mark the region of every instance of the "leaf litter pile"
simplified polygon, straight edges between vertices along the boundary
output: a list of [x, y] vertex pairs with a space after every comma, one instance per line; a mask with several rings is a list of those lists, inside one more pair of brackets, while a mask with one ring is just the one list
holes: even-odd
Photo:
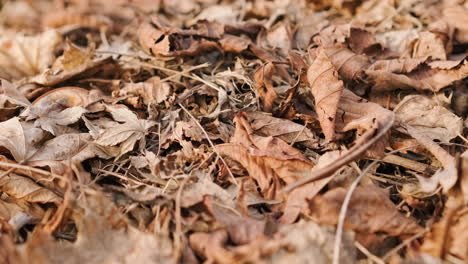
[[468, 87], [468, 1], [402, 0], [246, 0], [240, 1], [218, 0], [29, 0], [1, 2], [0, 19], [0, 263], [468, 263]]

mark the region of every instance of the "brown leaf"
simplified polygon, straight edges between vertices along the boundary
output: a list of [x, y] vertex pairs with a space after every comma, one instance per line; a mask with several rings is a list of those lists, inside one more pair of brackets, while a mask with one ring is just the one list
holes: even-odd
[[257, 137], [252, 134], [252, 129], [248, 123], [244, 113], [240, 113], [235, 117], [236, 127], [235, 133], [231, 140], [231, 143], [217, 145], [218, 150], [221, 154], [229, 157], [239, 162], [249, 172], [249, 176], [255, 179], [265, 199], [277, 199], [282, 200], [282, 196], [279, 192], [285, 184], [289, 184], [294, 182], [301, 178], [308, 173], [314, 165], [297, 150], [278, 138], [266, 137]]
[[317, 147], [319, 143], [319, 138], [310, 130], [306, 127], [286, 119], [277, 118], [268, 113], [260, 112], [247, 112], [247, 117], [254, 132], [256, 134], [263, 136], [270, 136], [277, 137], [281, 139], [290, 144], [293, 143], [302, 143], [307, 146], [311, 148]]
[[[283, 246], [273, 251], [268, 263], [306, 263], [313, 259], [314, 263], [318, 263], [322, 264], [331, 263], [333, 258], [333, 252], [334, 230], [318, 224], [312, 221], [307, 222], [302, 220], [297, 223], [282, 226], [274, 236], [275, 242]], [[356, 263], [356, 250], [354, 244], [354, 234], [350, 232], [345, 231], [340, 249], [339, 263]]]
[[251, 43], [251, 41], [247, 39], [240, 37], [228, 34], [225, 34], [219, 41], [222, 49], [227, 52], [231, 52], [238, 53], [242, 52], [248, 49], [248, 48]]
[[431, 231], [425, 238], [421, 248], [422, 252], [432, 255], [434, 257], [442, 259], [447, 259], [448, 255], [454, 256], [462, 261], [468, 261], [468, 252], [466, 248], [468, 241], [468, 214], [465, 212], [468, 205], [468, 152], [465, 151], [461, 156], [459, 166], [459, 177], [455, 186], [448, 191], [448, 198], [444, 212], [441, 220], [436, 223], [431, 227]]
[[[422, 228], [416, 224], [414, 220], [406, 217], [399, 212], [395, 205], [388, 198], [388, 194], [381, 189], [372, 185], [358, 187], [351, 198], [345, 221], [345, 228], [356, 232], [371, 233], [384, 232], [390, 236], [401, 236], [420, 232]], [[336, 225], [342, 204], [347, 192], [345, 188], [339, 187], [329, 191], [322, 196], [317, 197], [313, 201], [311, 209], [314, 215], [318, 217], [320, 223], [330, 225]]]
[[207, 262], [224, 263], [235, 263], [234, 254], [223, 247], [227, 242], [229, 237], [226, 231], [222, 230], [219, 230], [212, 233], [205, 233], [199, 232], [191, 234], [189, 238], [191, 248], [200, 256], [203, 256]]
[[44, 134], [42, 130], [34, 127], [29, 123], [21, 123], [17, 117], [8, 120], [0, 123], [0, 130], [3, 132], [0, 135], [0, 146], [5, 148], [9, 150], [14, 159], [18, 162], [22, 162], [26, 161], [29, 157], [35, 153], [36, 149], [33, 145], [43, 138]]
[[463, 120], [448, 110], [429, 98], [421, 95], [411, 95], [406, 97], [395, 107], [394, 111], [398, 120], [412, 126], [413, 128], [417, 129], [423, 134], [434, 140], [436, 139], [442, 142], [448, 142], [462, 133], [463, 127]]
[[222, 226], [224, 226], [229, 234], [231, 241], [238, 245], [241, 244], [246, 244], [256, 239], [263, 237], [266, 225], [265, 221], [258, 220], [245, 216], [241, 216], [234, 213], [233, 209], [226, 208], [219, 205], [214, 201], [212, 197], [207, 196], [204, 200], [204, 203], [208, 210]]
[[[160, 77], [156, 76], [149, 79], [144, 82], [134, 83], [127, 83], [120, 89], [113, 92], [113, 97], [126, 97], [129, 102], [135, 97], [138, 101], [141, 97], [142, 102], [147, 105], [154, 104], [158, 104], [167, 100], [171, 94], [172, 90], [171, 85], [166, 82], [160, 83]], [[137, 104], [133, 106], [141, 109], [141, 104]]]
[[430, 57], [436, 60], [446, 60], [447, 58], [444, 41], [438, 37], [435, 33], [424, 31], [419, 34], [419, 38], [413, 43], [412, 52], [412, 58], [426, 58]]
[[51, 191], [45, 188], [40, 186], [30, 179], [11, 173], [8, 175], [3, 177], [0, 181], [0, 189], [4, 192], [13, 197], [17, 199], [21, 199], [28, 202], [35, 203], [52, 203], [59, 204], [63, 199]]
[[385, 147], [387, 146], [387, 141], [383, 140], [387, 135], [394, 122], [394, 116], [393, 112], [389, 111], [377, 104], [369, 102], [346, 89], [344, 89], [340, 102], [338, 117], [340, 131], [341, 130], [345, 131], [357, 128], [359, 136], [352, 147], [348, 151], [343, 151], [339, 157], [327, 167], [315, 170], [310, 175], [303, 179], [301, 179], [287, 187], [284, 191], [289, 192], [303, 185], [325, 178], [331, 175], [338, 169], [359, 157], [367, 151], [367, 155], [372, 156], [381, 156]]
[[273, 88], [273, 83], [272, 78], [275, 73], [275, 65], [271, 62], [269, 62], [257, 69], [254, 74], [255, 88], [258, 94], [263, 106], [263, 110], [266, 112], [271, 112], [273, 108], [273, 104], [278, 97], [278, 95], [274, 87]]
[[184, 189], [181, 195], [181, 207], [187, 208], [192, 206], [198, 203], [203, 202], [205, 196], [211, 196], [221, 202], [224, 206], [234, 207], [234, 199], [233, 195], [215, 183], [208, 177], [201, 174], [197, 182], [189, 184]]
[[95, 144], [103, 146], [113, 146], [120, 145], [120, 156], [134, 149], [133, 148], [138, 140], [143, 140], [145, 135], [149, 131], [147, 130], [156, 124], [154, 121], [140, 119], [130, 110], [126, 107], [122, 105], [121, 107], [117, 106], [106, 106], [107, 110], [109, 111], [116, 122], [86, 122], [89, 129], [95, 131], [91, 134], [95, 139]]
[[335, 134], [335, 125], [336, 113], [338, 105], [344, 85], [342, 81], [338, 79], [338, 74], [326, 53], [323, 49], [319, 48], [317, 57], [308, 70], [307, 76], [310, 87], [315, 100], [315, 106], [322, 130], [327, 140], [330, 141], [334, 140]]
[[10, 81], [14, 81], [26, 77], [30, 77], [40, 73], [49, 67], [55, 58], [54, 52], [62, 40], [62, 36], [55, 30], [48, 30], [39, 35], [31, 36], [26, 36], [22, 34], [16, 34], [12, 36], [4, 35], [0, 40], [0, 78], [6, 79]]
[[[312, 200], [319, 192], [321, 190], [333, 179], [333, 175], [319, 180], [307, 185], [302, 186], [292, 191], [289, 195], [284, 209], [284, 214], [280, 217], [280, 222], [286, 224], [291, 224], [296, 220], [300, 213], [307, 209], [308, 201]], [[317, 169], [325, 167], [335, 160], [340, 157], [339, 151], [326, 152], [326, 153], [320, 157], [315, 167], [311, 171], [317, 170]]]
[[382, 50], [381, 44], [377, 42], [377, 41], [374, 35], [368, 31], [361, 28], [356, 28], [352, 27], [350, 30], [349, 40], [349, 44], [353, 52], [360, 54], [371, 54]]
[[468, 20], [468, 12], [467, 8], [460, 5], [453, 5], [443, 9], [443, 18], [450, 26], [454, 27], [457, 31], [455, 35], [455, 39], [461, 43], [468, 43], [468, 28], [467, 24]]
[[27, 98], [18, 90], [16, 86], [5, 80], [1, 80], [1, 86], [0, 103], [0, 107], [4, 108], [5, 106], [5, 101], [8, 101], [13, 104], [24, 107], [30, 106], [31, 104]]
[[84, 50], [77, 47], [69, 41], [66, 46], [63, 55], [58, 58], [54, 63], [51, 68], [44, 71], [30, 80], [32, 82], [46, 86], [53, 86], [80, 75], [87, 75], [96, 73], [103, 65], [107, 64], [111, 65], [112, 57], [108, 56], [103, 58], [93, 59], [94, 53], [94, 49], [92, 46]]
[[[448, 61], [442, 64], [439, 62], [435, 64], [422, 64], [418, 67], [410, 69], [412, 70], [406, 73], [396, 72], [394, 67], [388, 70], [386, 69], [376, 69], [379, 68], [375, 64], [370, 66], [365, 72], [370, 79], [375, 83], [373, 89], [377, 91], [387, 91], [399, 89], [406, 89], [427, 90], [436, 92], [449, 85], [468, 76], [468, 63], [466, 59], [458, 62], [453, 61], [453, 62]], [[448, 68], [446, 67], [449, 63], [455, 66]], [[438, 65], [444, 65], [445, 67], [441, 67]]]

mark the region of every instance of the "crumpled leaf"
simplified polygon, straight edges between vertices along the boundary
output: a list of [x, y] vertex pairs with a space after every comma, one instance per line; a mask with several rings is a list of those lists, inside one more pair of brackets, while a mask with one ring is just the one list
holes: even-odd
[[[171, 86], [166, 82], [160, 83], [160, 77], [156, 76], [149, 79], [144, 82], [136, 83], [129, 83], [125, 84], [123, 88], [115, 91], [113, 95], [117, 97], [130, 97], [135, 96], [142, 99], [143, 103], [147, 105], [152, 104], [158, 104], [168, 99], [171, 94]], [[134, 105], [134, 107], [140, 108], [140, 105]], [[130, 101], [133, 99], [129, 98], [126, 100]]]
[[438, 186], [442, 186], [444, 192], [448, 192], [456, 183], [458, 178], [457, 173], [456, 162], [455, 158], [440, 146], [436, 143], [429, 137], [424, 134], [421, 130], [405, 124], [401, 125], [404, 127], [408, 134], [418, 141], [422, 145], [438, 159], [442, 163], [443, 169], [439, 170], [435, 173], [430, 178], [426, 178], [421, 176], [417, 176], [421, 186], [421, 190], [427, 193], [435, 192]]
[[132, 111], [125, 107], [107, 106], [106, 107], [116, 122], [107, 123], [105, 127], [101, 128], [90, 128], [90, 130], [97, 130], [97, 135], [95, 135], [95, 143], [104, 146], [115, 146], [120, 144], [120, 156], [132, 150], [137, 141], [142, 140], [150, 128], [157, 123], [153, 121], [139, 119]]
[[26, 161], [29, 157], [35, 153], [36, 149], [33, 145], [42, 139], [44, 135], [43, 131], [40, 129], [32, 127], [30, 123], [24, 123], [20, 122], [18, 118], [14, 116], [14, 118], [8, 120], [0, 123], [0, 131], [3, 133], [0, 133], [0, 146], [5, 148], [9, 150], [14, 159], [18, 162], [22, 162]]
[[51, 29], [35, 36], [28, 36], [21, 34], [16, 34], [11, 37], [5, 34], [0, 40], [0, 78], [6, 79], [10, 81], [14, 81], [26, 77], [30, 77], [38, 74], [47, 69], [52, 63], [55, 58], [55, 50], [62, 41], [62, 36], [56, 31]]
[[254, 85], [263, 106], [263, 110], [266, 112], [271, 112], [273, 108], [273, 104], [278, 97], [278, 95], [274, 87], [273, 88], [273, 83], [272, 79], [275, 72], [275, 66], [273, 63], [269, 62], [256, 70], [254, 74], [255, 85]]
[[194, 205], [198, 203], [203, 202], [204, 196], [212, 196], [226, 206], [233, 207], [235, 206], [235, 201], [233, 195], [218, 185], [212, 182], [211, 178], [204, 175], [200, 175], [197, 182], [193, 183], [187, 185], [181, 195], [181, 206], [186, 208]]
[[397, 72], [391, 69], [377, 69], [376, 63], [382, 63], [378, 61], [365, 70], [366, 75], [374, 82], [373, 89], [376, 91], [387, 91], [399, 89], [411, 89], [432, 91], [436, 92], [456, 81], [461, 80], [468, 77], [468, 61], [464, 59], [460, 61], [437, 61], [422, 64], [407, 73]]
[[[401, 236], [420, 232], [423, 229], [412, 219], [406, 217], [399, 212], [395, 205], [389, 200], [388, 195], [385, 191], [372, 185], [365, 185], [357, 188], [353, 194], [350, 202], [345, 220], [345, 229], [357, 232], [370, 233], [384, 232], [390, 236]], [[339, 187], [331, 190], [313, 200], [311, 211], [319, 220], [320, 224], [336, 225], [342, 204], [347, 192], [345, 188]]]
[[332, 141], [335, 136], [335, 122], [337, 109], [344, 85], [342, 81], [338, 79], [338, 74], [324, 50], [319, 48], [317, 57], [309, 68], [308, 71], [307, 76], [310, 87], [315, 100], [315, 108], [324, 134], [327, 141]]
[[[269, 239], [260, 238], [248, 244], [234, 247], [227, 247], [229, 236], [227, 232], [223, 230], [219, 230], [209, 233], [198, 232], [190, 235], [190, 245], [198, 255], [209, 261], [221, 263], [306, 263], [313, 259], [315, 263], [323, 264], [330, 263], [333, 257], [333, 250], [334, 232], [329, 228], [320, 226], [313, 222], [301, 221], [295, 224], [280, 226], [278, 231]], [[353, 245], [354, 235], [349, 232], [345, 232], [342, 245], [340, 247], [340, 256], [339, 261], [345, 263], [355, 263], [356, 255], [356, 251]]]
[[[279, 250], [275, 250], [273, 254], [269, 257], [267, 263], [306, 263], [313, 259], [315, 263], [331, 263], [333, 256], [333, 251], [334, 231], [324, 226], [321, 226], [313, 222], [307, 222], [302, 220], [294, 224], [282, 226], [274, 236], [275, 240], [284, 246]], [[342, 243], [340, 247], [339, 263], [355, 263], [356, 259], [356, 250], [353, 244], [354, 238], [354, 234], [350, 232], [344, 232]], [[290, 247], [294, 249], [292, 252], [286, 249]]]
[[266, 225], [266, 222], [264, 221], [254, 219], [247, 216], [241, 216], [234, 213], [233, 209], [229, 209], [224, 207], [217, 204], [212, 197], [207, 196], [204, 200], [204, 203], [208, 210], [215, 218], [221, 225], [225, 227], [227, 231], [232, 242], [238, 245], [246, 244], [256, 239], [263, 237]]
[[46, 86], [53, 86], [70, 79], [78, 75], [92, 74], [98, 71], [100, 67], [106, 64], [110, 64], [112, 60], [111, 56], [101, 58], [93, 59], [94, 53], [93, 47], [83, 50], [77, 47], [69, 41], [68, 41], [65, 47], [64, 53], [54, 63], [50, 69], [44, 71], [40, 74], [31, 79], [32, 82]]
[[78, 164], [85, 160], [98, 156], [105, 159], [109, 158], [112, 156], [104, 151], [106, 150], [101, 149], [92, 142], [92, 137], [86, 133], [70, 133], [66, 134], [60, 135], [43, 144], [39, 150], [34, 153], [28, 160], [28, 164], [35, 166], [47, 166], [51, 167], [53, 172], [62, 175], [65, 171], [65, 167], [69, 166], [69, 163]]
[[442, 39], [438, 37], [435, 33], [424, 31], [419, 34], [419, 38], [413, 43], [412, 52], [412, 58], [425, 58], [430, 57], [436, 60], [447, 60], [446, 49], [445, 51], [445, 46]]
[[52, 90], [42, 95], [33, 102], [21, 115], [21, 116], [26, 118], [27, 121], [34, 120], [35, 127], [40, 127], [54, 135], [58, 135], [64, 132], [65, 126], [72, 124], [78, 121], [81, 117], [87, 111], [84, 107], [90, 102], [89, 93], [87, 90], [77, 87], [64, 87]]
[[395, 107], [394, 111], [397, 119], [398, 120], [412, 126], [413, 128], [417, 129], [423, 134], [434, 140], [436, 139], [442, 142], [448, 142], [462, 133], [463, 127], [463, 120], [436, 102], [425, 96], [421, 95], [411, 95], [406, 97]]
[[45, 188], [40, 186], [30, 179], [25, 177], [11, 173], [6, 176], [0, 179], [0, 189], [4, 192], [13, 197], [17, 199], [21, 199], [33, 203], [52, 203], [59, 204], [62, 200], [58, 195], [51, 191]]
[[456, 5], [452, 5], [447, 7], [443, 9], [443, 18], [448, 24], [456, 29], [455, 37], [458, 42], [463, 43], [468, 43], [468, 27], [466, 22], [468, 21], [467, 17], [468, 15], [468, 10], [465, 5], [465, 7]]
[[301, 143], [311, 148], [316, 148], [319, 143], [319, 139], [311, 130], [304, 126], [291, 121], [287, 119], [283, 119], [274, 117], [271, 114], [262, 112], [247, 112], [246, 114], [252, 128], [256, 134], [264, 136], [272, 136], [277, 137], [283, 140], [288, 143]]
[[249, 172], [249, 176], [255, 179], [265, 199], [275, 199], [282, 200], [282, 195], [280, 191], [284, 185], [283, 183], [290, 184], [305, 176], [314, 165], [296, 149], [290, 146], [279, 138], [269, 137], [262, 137], [253, 135], [244, 113], [240, 113], [235, 117], [236, 127], [235, 134], [231, 139], [231, 143], [216, 145], [220, 154], [227, 156], [237, 161]]

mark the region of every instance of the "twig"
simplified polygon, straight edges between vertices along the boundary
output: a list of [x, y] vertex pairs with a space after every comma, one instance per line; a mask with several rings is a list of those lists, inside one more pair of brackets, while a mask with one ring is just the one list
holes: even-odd
[[343, 202], [338, 220], [337, 231], [335, 237], [334, 249], [333, 254], [333, 264], [339, 264], [339, 258], [341, 242], [343, 230], [344, 222], [346, 215], [347, 209], [351, 199], [353, 193], [360, 181], [370, 170], [374, 165], [378, 163], [378, 161], [373, 161], [369, 166], [365, 168], [359, 176], [354, 180], [349, 189]]
[[[31, 167], [26, 165], [22, 165], [13, 163], [3, 162], [0, 161], [0, 166], [10, 167], [11, 168], [28, 170], [42, 175], [49, 176], [54, 177], [52, 178], [64, 179], [68, 181], [69, 179], [66, 178], [66, 177], [49, 172], [44, 170]], [[39, 181], [43, 181], [41, 180], [36, 180]]]
[[[335, 237], [334, 249], [333, 260], [333, 264], [339, 264], [339, 260], [340, 248], [343, 230], [344, 222], [346, 215], [347, 209], [350, 202], [351, 197], [354, 191], [361, 180], [369, 171], [373, 166], [379, 162], [379, 160], [375, 160], [365, 168], [362, 172], [353, 182], [349, 188], [344, 200], [342, 206], [340, 210], [340, 214], [338, 220], [337, 231]], [[391, 155], [400, 151], [406, 148], [401, 148], [403, 149], [398, 149], [390, 152], [385, 155]]]
[[374, 255], [366, 249], [363, 245], [356, 241], [355, 241], [354, 245], [369, 259], [374, 262], [378, 264], [385, 264], [385, 262], [380, 258]]
[[395, 117], [392, 113], [389, 121], [381, 128], [377, 134], [373, 138], [372, 135], [377, 131], [378, 127], [371, 129], [367, 130], [362, 136], [360, 141], [363, 141], [369, 137], [371, 137], [370, 139], [364, 142], [358, 142], [351, 148], [337, 159], [336, 161], [331, 163], [330, 166], [325, 167], [321, 169], [316, 170], [313, 174], [290, 185], [284, 188], [284, 192], [288, 193], [297, 188], [310, 182], [325, 178], [334, 173], [338, 169], [356, 159], [375, 143], [383, 136], [387, 133], [387, 132], [393, 125]]
[[425, 234], [425, 233], [429, 231], [425, 229], [423, 230], [409, 238], [405, 240], [400, 244], [396, 247], [391, 250], [385, 254], [382, 258], [384, 261], [396, 253], [401, 249], [406, 246], [413, 241], [418, 238]]
[[191, 178], [192, 174], [189, 174], [182, 182], [177, 192], [175, 202], [175, 210], [174, 214], [175, 222], [175, 227], [174, 250], [173, 254], [174, 262], [174, 263], [178, 263], [181, 253], [181, 240], [182, 234], [181, 213], [181, 195], [184, 188], [189, 179]]

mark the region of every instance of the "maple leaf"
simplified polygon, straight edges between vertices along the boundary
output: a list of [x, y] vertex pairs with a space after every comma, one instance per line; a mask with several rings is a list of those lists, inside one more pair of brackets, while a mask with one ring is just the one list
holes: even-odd
[[[112, 117], [118, 122], [109, 123], [105, 128], [101, 129], [98, 128], [98, 135], [95, 140], [96, 144], [104, 146], [115, 146], [120, 144], [120, 156], [132, 150], [137, 141], [142, 140], [150, 128], [156, 124], [154, 121], [138, 119], [136, 115], [126, 107], [106, 106], [107, 110], [111, 113]], [[94, 128], [90, 128], [91, 131]]]

